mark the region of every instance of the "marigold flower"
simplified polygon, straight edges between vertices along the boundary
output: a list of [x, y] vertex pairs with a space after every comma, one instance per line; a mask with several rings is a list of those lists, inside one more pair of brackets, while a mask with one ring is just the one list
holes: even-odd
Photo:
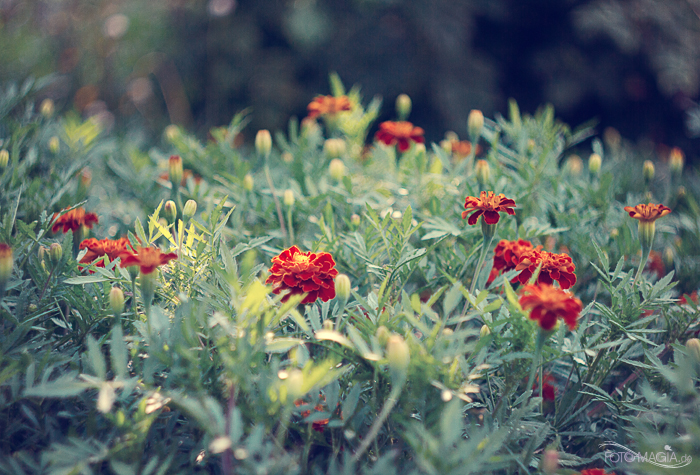
[[468, 225], [475, 225], [479, 217], [483, 214], [485, 223], [488, 224], [497, 224], [500, 218], [499, 212], [505, 212], [510, 215], [514, 215], [515, 211], [513, 209], [516, 205], [514, 200], [507, 198], [502, 193], [497, 195], [492, 191], [481, 191], [479, 198], [470, 196], [466, 197], [464, 208], [467, 210], [462, 212], [462, 219], [464, 219], [473, 211], [468, 220]]
[[52, 232], [56, 232], [62, 228], [62, 232], [65, 233], [69, 230], [76, 231], [82, 226], [85, 226], [91, 229], [93, 225], [99, 222], [96, 213], [86, 213], [85, 208], [79, 207], [66, 212], [56, 219], [57, 215], [60, 213], [55, 213], [53, 218], [56, 220], [52, 227]]
[[380, 124], [380, 129], [375, 135], [375, 139], [382, 142], [388, 146], [392, 146], [398, 144], [399, 151], [404, 152], [410, 148], [411, 142], [420, 143], [424, 143], [424, 130], [419, 127], [415, 127], [411, 122], [405, 121], [393, 122], [395, 121], [387, 121]]
[[579, 475], [614, 475], [614, 471], [608, 474], [604, 469], [598, 468], [593, 468], [595, 469], [590, 469], [582, 470]]
[[624, 207], [624, 210], [627, 211], [632, 218], [637, 219], [642, 222], [653, 222], [662, 217], [670, 213], [671, 209], [663, 205], [650, 203], [648, 204], [639, 204], [633, 207], [629, 206]]
[[339, 112], [351, 110], [351, 105], [347, 96], [343, 95], [344, 96], [335, 97], [331, 95], [325, 96], [317, 96], [307, 107], [308, 114], [307, 117], [312, 118], [319, 116], [334, 116]]
[[[553, 376], [549, 373], [545, 373], [543, 378], [542, 391], [542, 396], [543, 400], [548, 401], [555, 401], [556, 390], [553, 384], [555, 381]], [[537, 382], [532, 386], [533, 391], [538, 390], [538, 382]], [[539, 378], [535, 381], [540, 381]]]
[[[520, 257], [534, 248], [531, 242], [521, 239], [515, 241], [501, 240], [494, 249], [493, 267], [487, 282], [489, 284], [502, 272], [507, 272], [516, 268], [520, 261]], [[511, 282], [517, 281], [517, 275]]]
[[556, 280], [563, 289], [568, 289], [576, 283], [575, 265], [572, 261], [571, 257], [564, 253], [560, 254], [553, 253], [542, 250], [538, 248], [522, 253], [519, 263], [514, 269], [523, 271], [518, 276], [518, 280], [523, 284], [527, 283], [540, 264], [542, 265], [537, 281], [538, 283], [551, 285]]
[[[92, 238], [86, 239], [81, 242], [79, 246], [79, 250], [87, 249], [86, 253], [79, 262], [79, 264], [88, 264], [105, 255], [112, 261], [119, 257], [122, 252], [127, 251], [130, 244], [129, 240], [124, 237], [115, 240], [107, 239], [99, 240]], [[104, 267], [104, 262], [101, 261], [96, 264], [99, 267]]]
[[12, 273], [13, 263], [13, 251], [10, 245], [4, 243], [0, 243], [0, 286], [4, 286], [9, 279]]
[[[472, 150], [473, 146], [470, 141], [464, 141], [454, 140], [449, 143], [451, 152], [459, 161], [469, 156]], [[481, 153], [481, 146], [477, 145], [474, 153], [477, 155]]]
[[[329, 418], [326, 418], [318, 420], [312, 422], [312, 429], [318, 432], [322, 432], [325, 430], [325, 426], [329, 423]], [[325, 409], [324, 405], [326, 400], [325, 396], [321, 395], [320, 398], [321, 403], [316, 405], [312, 408], [317, 412], [323, 412]], [[294, 406], [299, 407], [310, 403], [302, 399], [298, 399], [294, 401]], [[311, 410], [305, 410], [300, 413], [301, 417], [305, 419], [311, 415]]]
[[333, 299], [336, 295], [334, 279], [338, 273], [335, 267], [335, 262], [330, 254], [324, 252], [316, 253], [300, 251], [296, 246], [292, 246], [272, 259], [273, 265], [270, 270], [270, 274], [265, 283], [273, 285], [273, 293], [278, 294], [287, 289], [289, 293], [281, 300], [285, 302], [290, 295], [307, 294], [301, 303], [306, 304], [313, 303], [320, 297], [324, 302]]
[[571, 293], [547, 284], [540, 285], [526, 285], [523, 289], [523, 294], [519, 300], [521, 306], [526, 310], [530, 310], [529, 319], [537, 321], [541, 328], [545, 330], [551, 330], [555, 326], [557, 319], [561, 318], [572, 331], [577, 325], [577, 321], [582, 308], [582, 304], [580, 300], [574, 297]]
[[139, 266], [141, 274], [151, 274], [158, 266], [166, 264], [170, 261], [178, 257], [176, 253], [163, 253], [160, 249], [149, 247], [137, 247], [136, 252], [128, 251], [123, 251], [118, 255], [121, 259], [120, 267], [124, 268], [132, 266]]

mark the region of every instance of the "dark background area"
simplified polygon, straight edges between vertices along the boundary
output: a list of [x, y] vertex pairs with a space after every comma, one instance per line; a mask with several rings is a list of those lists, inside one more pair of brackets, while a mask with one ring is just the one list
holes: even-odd
[[412, 121], [425, 129], [428, 140], [439, 141], [447, 129], [466, 136], [466, 117], [472, 108], [482, 109], [487, 116], [506, 112], [508, 97], [516, 99], [524, 112], [534, 113], [541, 104], [552, 102], [559, 118], [574, 126], [596, 118], [599, 132], [612, 125], [625, 137], [658, 148], [681, 146], [692, 161], [700, 152], [700, 110], [697, 105], [700, 68], [700, 20], [687, 0], [531, 0], [405, 0], [269, 1], [199, 0], [142, 1], [70, 0], [38, 1], [0, 0], [0, 80], [5, 83], [53, 73], [56, 79], [42, 95], [53, 98], [61, 110], [77, 109], [84, 116], [96, 115], [118, 131], [138, 131], [147, 142], [159, 138], [164, 126], [175, 122], [203, 136], [210, 127], [227, 124], [235, 112], [251, 106], [253, 116], [247, 139], [259, 128], [284, 129], [291, 116], [302, 117], [315, 94], [329, 94], [328, 73], [336, 70], [347, 87], [358, 84], [366, 100], [377, 94], [384, 98], [381, 120], [393, 118], [395, 96], [406, 92], [413, 100]]

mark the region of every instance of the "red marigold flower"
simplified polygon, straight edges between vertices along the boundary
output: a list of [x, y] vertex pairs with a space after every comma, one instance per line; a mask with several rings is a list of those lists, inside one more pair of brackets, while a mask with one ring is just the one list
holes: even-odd
[[468, 219], [468, 225], [475, 225], [479, 217], [483, 214], [485, 223], [488, 224], [497, 224], [500, 218], [499, 212], [505, 212], [510, 215], [514, 215], [515, 211], [513, 209], [516, 205], [514, 200], [506, 197], [502, 193], [497, 195], [492, 191], [481, 191], [479, 198], [467, 195], [464, 206], [466, 210], [462, 212], [462, 219], [464, 219], [471, 213]]
[[624, 207], [624, 210], [628, 212], [630, 216], [643, 222], [653, 222], [657, 219], [670, 213], [671, 209], [663, 205], [650, 203], [647, 205], [643, 204], [639, 204], [633, 207], [629, 206]]
[[[525, 253], [533, 249], [532, 243], [523, 239], [519, 239], [516, 241], [501, 240], [494, 249], [493, 268], [496, 272], [496, 276], [501, 272], [506, 272], [516, 268], [520, 261], [520, 257]], [[517, 279], [517, 275], [512, 281], [514, 283]]]
[[[117, 258], [123, 251], [127, 251], [130, 244], [129, 240], [124, 237], [115, 240], [107, 239], [99, 240], [92, 238], [86, 239], [81, 242], [79, 246], [79, 250], [87, 249], [87, 252], [79, 262], [81, 264], [88, 264], [105, 255], [107, 255], [111, 261]], [[101, 260], [96, 266], [104, 267], [104, 264]]]
[[[459, 160], [466, 158], [471, 153], [473, 145], [470, 141], [466, 141], [452, 140], [450, 144], [452, 154]], [[479, 155], [481, 152], [481, 146], [477, 144], [475, 152], [475, 155]]]
[[285, 302], [291, 295], [307, 293], [301, 304], [313, 303], [320, 297], [324, 302], [334, 298], [336, 294], [334, 278], [339, 273], [335, 268], [335, 263], [330, 253], [322, 252], [318, 253], [306, 252], [301, 252], [295, 245], [271, 259], [273, 264], [270, 270], [270, 274], [265, 283], [273, 285], [273, 293], [278, 294], [285, 290], [290, 291], [281, 301]]
[[533, 274], [541, 262], [542, 266], [537, 281], [542, 284], [551, 284], [556, 280], [563, 289], [568, 289], [576, 283], [575, 265], [572, 261], [571, 257], [566, 254], [557, 254], [541, 250], [538, 245], [538, 248], [527, 251], [522, 254], [518, 264], [514, 269], [523, 271], [517, 276], [520, 283], [525, 284], [529, 281]]
[[52, 232], [56, 232], [63, 227], [62, 232], [65, 233], [69, 230], [76, 231], [82, 226], [85, 226], [91, 229], [94, 224], [98, 223], [98, 216], [94, 213], [86, 213], [84, 208], [80, 207], [66, 212], [56, 219], [57, 215], [60, 213], [55, 213], [53, 218], [56, 220], [52, 227]]
[[123, 251], [117, 256], [121, 258], [120, 267], [124, 268], [132, 266], [139, 266], [141, 274], [151, 274], [158, 266], [166, 264], [170, 261], [178, 257], [176, 253], [163, 253], [160, 249], [149, 247], [138, 247], [136, 252], [128, 251]]
[[648, 259], [646, 266], [647, 271], [656, 275], [658, 280], [666, 274], [665, 266], [663, 260], [661, 256], [658, 252], [651, 250]]
[[614, 471], [608, 474], [604, 469], [598, 468], [593, 468], [595, 469], [590, 469], [582, 470], [579, 475], [614, 475]]
[[351, 104], [347, 96], [343, 95], [344, 96], [335, 97], [331, 95], [325, 96], [317, 96], [307, 107], [308, 113], [307, 117], [314, 118], [320, 115], [325, 116], [334, 116], [339, 112], [351, 110]]
[[393, 122], [395, 121], [387, 121], [380, 124], [380, 129], [375, 135], [375, 139], [382, 142], [388, 146], [392, 146], [398, 144], [399, 151], [404, 152], [410, 148], [411, 141], [418, 143], [424, 143], [424, 130], [419, 127], [415, 127], [411, 122], [405, 121]]
[[529, 319], [537, 321], [542, 329], [547, 330], [551, 330], [555, 325], [558, 318], [561, 318], [572, 331], [577, 325], [577, 321], [582, 308], [582, 304], [580, 300], [574, 297], [571, 293], [547, 284], [540, 285], [526, 285], [523, 289], [523, 294], [518, 301], [525, 310], [530, 310]]
[[[698, 295], [697, 290], [696, 290], [689, 294], [690, 299], [693, 303], [698, 304], [699, 298], [698, 300]], [[685, 297], [685, 295], [682, 295], [679, 300], [679, 304], [681, 305], [685, 305], [689, 303]]]
[[[556, 390], [553, 384], [555, 380], [549, 373], [545, 373], [543, 379], [542, 392], [542, 396], [543, 400], [548, 401], [555, 401]], [[537, 382], [532, 386], [533, 391], [538, 391], [538, 382]], [[539, 376], [538, 378], [536, 381], [539, 381]]]

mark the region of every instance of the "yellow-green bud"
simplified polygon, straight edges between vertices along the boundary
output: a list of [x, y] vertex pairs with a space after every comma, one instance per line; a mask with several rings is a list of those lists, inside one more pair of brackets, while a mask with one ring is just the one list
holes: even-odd
[[322, 326], [324, 330], [333, 330], [334, 326], [333, 322], [329, 319], [325, 319], [327, 320], [324, 320]]
[[611, 238], [617, 238], [619, 235], [619, 230], [616, 228], [615, 228], [611, 230], [610, 235]]
[[481, 136], [484, 124], [484, 118], [483, 113], [479, 110], [471, 110], [471, 111], [468, 117], [468, 133], [474, 147], [475, 147]]
[[6, 168], [9, 162], [9, 153], [6, 149], [2, 149], [1, 151], [0, 149], [0, 170]]
[[442, 333], [443, 336], [448, 337], [452, 336], [454, 333], [454, 331], [450, 328], [444, 328], [441, 333]]
[[583, 163], [580, 157], [574, 154], [570, 156], [567, 160], [567, 169], [572, 176], [580, 175], [583, 169]]
[[686, 343], [686, 348], [690, 356], [695, 359], [696, 362], [700, 363], [700, 340], [696, 338], [690, 338]]
[[375, 335], [380, 345], [385, 346], [388, 342], [389, 338], [391, 334], [386, 326], [382, 325], [377, 328]]
[[111, 309], [115, 316], [119, 316], [124, 310], [125, 304], [125, 300], [123, 291], [119, 287], [113, 286], [110, 291], [109, 297], [109, 301]]
[[401, 94], [397, 97], [395, 105], [396, 110], [399, 120], [405, 120], [409, 115], [411, 111], [412, 107], [412, 102], [410, 98], [407, 94]]
[[442, 174], [443, 169], [443, 165], [442, 162], [439, 157], [435, 156], [434, 156], [430, 164], [428, 172], [435, 174]]
[[246, 174], [243, 180], [243, 188], [247, 191], [252, 191], [254, 187], [254, 182], [253, 178], [251, 174]]
[[639, 220], [638, 227], [638, 234], [643, 254], [648, 253], [652, 246], [653, 241], [655, 233], [655, 221], [647, 221]]
[[62, 248], [61, 244], [57, 243], [52, 243], [49, 249], [49, 258], [52, 264], [55, 265], [61, 260], [62, 256]]
[[13, 265], [13, 253], [12, 249], [8, 244], [4, 243], [0, 243], [0, 288], [4, 289], [5, 285], [9, 279], [12, 273]]
[[536, 141], [535, 143], [534, 139], [529, 139], [527, 143], [527, 153], [531, 154], [534, 152], [536, 145]]
[[293, 154], [290, 152], [283, 152], [281, 155], [282, 160], [286, 163], [290, 163], [293, 162], [294, 158]]
[[669, 267], [673, 265], [674, 261], [674, 252], [672, 247], [668, 246], [664, 249], [663, 254], [663, 260], [666, 266]]
[[655, 167], [652, 161], [646, 159], [643, 165], [643, 177], [646, 184], [648, 184], [654, 179], [655, 173]]
[[164, 214], [168, 224], [172, 224], [175, 220], [177, 216], [177, 206], [173, 200], [167, 200], [164, 206]]
[[478, 159], [475, 166], [476, 170], [476, 175], [478, 183], [483, 186], [490, 182], [490, 168], [489, 164], [486, 160]]
[[268, 158], [271, 152], [272, 142], [270, 131], [266, 129], [262, 129], [257, 132], [255, 140], [255, 146], [256, 152], [260, 157]]
[[346, 144], [344, 140], [340, 138], [332, 138], [326, 140], [323, 147], [325, 155], [329, 158], [333, 159], [338, 158], [345, 155], [347, 149]]
[[46, 118], [49, 118], [53, 116], [54, 110], [54, 102], [50, 99], [48, 98], [43, 100], [40, 106], [40, 114]]
[[338, 158], [336, 158], [330, 161], [329, 168], [329, 174], [334, 180], [341, 181], [345, 174], [345, 166], [342, 160]]
[[189, 199], [185, 204], [183, 208], [183, 217], [187, 219], [192, 218], [195, 214], [197, 210], [197, 204], [195, 200]]
[[606, 145], [612, 149], [617, 150], [621, 143], [621, 136], [619, 132], [615, 128], [611, 127], [607, 127], [604, 131], [603, 135], [603, 139]]
[[291, 189], [287, 189], [284, 191], [283, 198], [283, 202], [286, 206], [290, 207], [294, 205], [295, 201], [295, 197], [293, 192]]
[[287, 393], [294, 401], [304, 395], [303, 389], [304, 379], [303, 373], [298, 368], [294, 368], [289, 371], [288, 376], [285, 381], [285, 385], [287, 388]]
[[49, 249], [48, 248], [44, 246], [40, 246], [38, 250], [38, 255], [40, 262], [44, 262], [48, 254]]
[[546, 449], [542, 457], [541, 462], [541, 468], [544, 473], [548, 475], [551, 475], [557, 472], [559, 465], [559, 460], [557, 451], [553, 449]]
[[594, 175], [596, 175], [599, 173], [602, 163], [602, 158], [598, 153], [594, 153], [589, 156], [588, 165], [589, 172]]
[[439, 142], [440, 146], [447, 155], [451, 154], [452, 150], [452, 144], [450, 140], [445, 139]]
[[350, 280], [348, 276], [344, 274], [338, 274], [335, 278], [335, 284], [336, 296], [340, 299], [345, 301], [349, 298], [351, 289], [351, 284]]
[[491, 334], [490, 328], [486, 325], [485, 324], [481, 327], [480, 332], [480, 338], [483, 338]]
[[58, 137], [54, 136], [53, 136], [49, 139], [48, 146], [50, 151], [55, 154], [59, 152], [60, 146], [60, 142]]
[[673, 147], [670, 153], [669, 160], [669, 166], [672, 173], [676, 176], [680, 176], [683, 170], [685, 158], [683, 153], [681, 149], [677, 147]]
[[166, 137], [169, 141], [173, 141], [180, 135], [180, 131], [177, 125], [171, 124], [166, 127], [164, 131]]
[[359, 215], [355, 213], [354, 212], [351, 216], [351, 223], [353, 226], [357, 226], [360, 224], [361, 220]]
[[169, 167], [169, 178], [173, 186], [173, 190], [179, 188], [182, 181], [183, 175], [183, 165], [181, 157], [178, 155], [173, 155], [169, 157], [168, 165]]
[[90, 187], [92, 176], [90, 169], [88, 167], [84, 167], [81, 171], [79, 175], [79, 189], [84, 192]]
[[410, 363], [410, 353], [409, 348], [403, 337], [397, 334], [392, 334], [387, 341], [387, 358], [391, 372], [397, 375], [405, 375], [405, 374]]

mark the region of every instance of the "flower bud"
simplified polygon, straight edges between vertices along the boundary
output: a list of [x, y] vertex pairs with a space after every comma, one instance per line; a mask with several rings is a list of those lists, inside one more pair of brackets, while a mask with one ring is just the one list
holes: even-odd
[[328, 319], [326, 319], [325, 321], [324, 319], [322, 326], [324, 330], [333, 330], [334, 326], [332, 320]]
[[451, 154], [452, 150], [452, 142], [446, 139], [441, 141], [440, 141], [439, 145], [447, 155]]
[[391, 334], [387, 341], [387, 357], [389, 364], [390, 371], [393, 373], [394, 377], [398, 376], [400, 377], [405, 375], [410, 362], [410, 353], [409, 348], [403, 337], [397, 334]]
[[412, 102], [410, 98], [407, 94], [401, 94], [397, 97], [395, 105], [397, 114], [399, 120], [406, 120], [411, 112], [412, 106]]
[[288, 376], [285, 381], [287, 389], [288, 394], [294, 401], [304, 395], [303, 389], [304, 379], [303, 373], [298, 368], [294, 368], [289, 371]]
[[529, 139], [527, 142], [527, 152], [528, 154], [532, 154], [534, 152], [536, 145], [536, 141], [535, 143], [534, 139]]
[[60, 148], [60, 142], [58, 137], [54, 136], [53, 136], [49, 139], [48, 146], [50, 151], [54, 154], [58, 153], [58, 152]]
[[483, 338], [491, 334], [490, 328], [486, 325], [485, 324], [481, 327], [480, 332], [480, 338]]
[[551, 475], [557, 472], [559, 466], [558, 457], [558, 452], [554, 449], [546, 449], [541, 460], [541, 468], [544, 473], [548, 475]]
[[181, 157], [178, 155], [172, 155], [169, 159], [169, 178], [173, 186], [173, 189], [177, 189], [180, 185], [182, 181], [183, 175], [183, 166]]
[[334, 180], [341, 181], [345, 174], [345, 165], [341, 159], [336, 158], [330, 161], [329, 168], [329, 174]]
[[7, 166], [9, 162], [9, 153], [6, 149], [2, 149], [1, 151], [0, 149], [0, 170], [2, 170], [7, 167]]
[[189, 199], [185, 204], [183, 208], [183, 217], [187, 219], [188, 219], [192, 218], [195, 214], [197, 210], [197, 204], [195, 200]]
[[574, 154], [570, 156], [567, 160], [566, 165], [567, 169], [571, 175], [577, 176], [582, 172], [583, 166], [582, 160], [579, 156]]
[[695, 359], [696, 362], [700, 363], [700, 340], [696, 338], [690, 338], [686, 343], [686, 348], [690, 356]]
[[351, 290], [351, 284], [350, 280], [348, 276], [344, 274], [338, 274], [335, 278], [335, 284], [336, 296], [343, 301], [347, 301], [349, 298]]
[[673, 265], [674, 261], [674, 252], [672, 247], [669, 246], [664, 249], [663, 254], [663, 259], [664, 263], [667, 267], [671, 267]]
[[49, 249], [49, 258], [52, 264], [55, 265], [61, 260], [62, 256], [62, 248], [61, 244], [57, 243], [52, 243]]
[[616, 228], [615, 228], [611, 230], [610, 235], [611, 238], [617, 238], [619, 235], [619, 230]]
[[255, 148], [257, 155], [266, 158], [264, 159], [268, 158], [271, 152], [272, 142], [270, 131], [266, 129], [262, 129], [257, 132], [255, 140]]
[[165, 136], [168, 140], [172, 142], [173, 141], [180, 135], [180, 131], [177, 125], [171, 124], [166, 127], [164, 131], [165, 135]]
[[286, 206], [290, 207], [294, 205], [295, 201], [294, 193], [291, 189], [287, 189], [284, 191], [283, 198], [283, 202]]
[[109, 301], [111, 309], [115, 316], [119, 316], [124, 310], [125, 304], [125, 300], [123, 291], [119, 287], [113, 286], [110, 291], [109, 297]]
[[38, 256], [39, 260], [43, 263], [47, 257], [49, 249], [48, 248], [44, 246], [40, 246], [38, 250]]
[[340, 138], [332, 138], [326, 140], [323, 147], [325, 155], [329, 158], [333, 159], [338, 158], [346, 154], [346, 144], [344, 140]]
[[289, 163], [293, 162], [294, 158], [293, 154], [290, 152], [284, 152], [281, 154], [281, 158], [285, 163]]
[[164, 206], [164, 214], [168, 224], [172, 224], [175, 220], [177, 216], [177, 208], [175, 202], [172, 200], [168, 200]]
[[589, 156], [588, 165], [589, 172], [593, 175], [597, 175], [599, 173], [602, 163], [602, 159], [600, 155], [596, 153], [594, 153]]
[[13, 265], [13, 255], [12, 248], [8, 244], [4, 243], [0, 243], [0, 287], [4, 288], [12, 273]]
[[89, 188], [91, 183], [92, 177], [91, 171], [86, 166], [81, 171], [79, 175], [79, 189], [84, 192]]
[[644, 180], [647, 185], [654, 179], [655, 173], [655, 167], [652, 161], [646, 159], [643, 165], [643, 176]]
[[483, 186], [487, 184], [490, 180], [490, 168], [489, 164], [486, 160], [478, 159], [475, 166], [476, 170], [476, 175], [478, 183]]
[[39, 109], [42, 116], [46, 117], [44, 118], [49, 118], [53, 116], [54, 110], [54, 102], [50, 99], [48, 98], [43, 100], [41, 104]]
[[375, 335], [379, 343], [383, 346], [385, 346], [388, 342], [389, 338], [391, 334], [387, 328], [386, 326], [382, 325], [377, 328]]
[[471, 142], [476, 145], [478, 142], [481, 136], [484, 124], [484, 118], [483, 113], [479, 110], [474, 109], [470, 111], [468, 118], [468, 132]]
[[246, 174], [243, 180], [243, 188], [247, 191], [252, 191], [254, 187], [254, 182], [253, 178], [251, 174]]
[[683, 170], [685, 158], [683, 153], [681, 149], [677, 147], [673, 147], [670, 153], [669, 160], [669, 166], [671, 171], [674, 176], [680, 176]]

